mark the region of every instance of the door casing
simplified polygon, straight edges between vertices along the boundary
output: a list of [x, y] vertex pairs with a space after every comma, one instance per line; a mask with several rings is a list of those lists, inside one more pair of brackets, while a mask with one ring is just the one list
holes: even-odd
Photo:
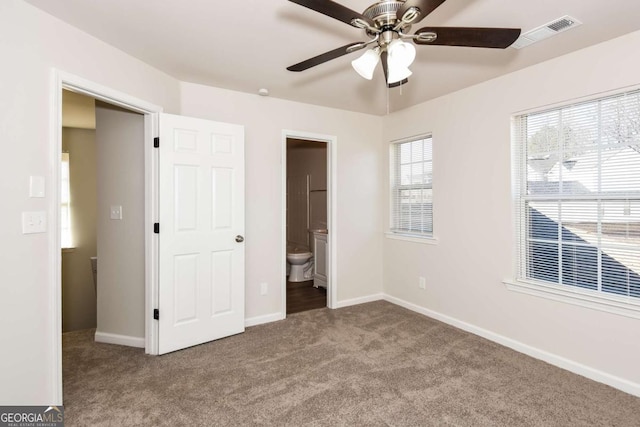
[[145, 217], [145, 352], [149, 354], [158, 354], [158, 325], [153, 320], [153, 309], [158, 305], [158, 241], [153, 232], [153, 224], [158, 219], [158, 155], [153, 146], [153, 138], [158, 134], [158, 113], [162, 112], [163, 108], [123, 93], [57, 69], [53, 69], [51, 77], [50, 110], [49, 165], [51, 173], [47, 191], [50, 196], [48, 222], [52, 225], [49, 233], [49, 267], [52, 272], [49, 285], [51, 299], [50, 304], [50, 347], [54, 351], [50, 362], [50, 370], [53, 374], [51, 394], [54, 398], [55, 404], [63, 405], [62, 380], [62, 320], [60, 218], [60, 154], [62, 150], [62, 90], [67, 89], [144, 115], [144, 142]]
[[328, 212], [327, 219], [329, 255], [328, 261], [327, 296], [327, 306], [332, 309], [337, 308], [337, 291], [338, 287], [337, 278], [337, 217], [336, 213], [337, 203], [337, 136], [318, 134], [293, 130], [282, 130], [282, 149], [281, 160], [282, 168], [281, 184], [282, 216], [281, 259], [280, 264], [282, 269], [281, 278], [282, 311], [281, 319], [286, 318], [286, 266], [287, 226], [286, 222], [287, 166], [287, 139], [297, 139], [327, 143], [327, 208]]

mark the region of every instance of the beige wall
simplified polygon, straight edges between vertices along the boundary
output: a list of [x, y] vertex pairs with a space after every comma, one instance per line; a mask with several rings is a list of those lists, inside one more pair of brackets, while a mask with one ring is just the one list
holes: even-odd
[[73, 249], [62, 253], [62, 324], [63, 332], [93, 328], [96, 326], [96, 295], [90, 263], [90, 257], [96, 256], [96, 207], [97, 199], [95, 130], [87, 129], [63, 128], [62, 138], [63, 150], [69, 153], [70, 161], [70, 184]]
[[[52, 69], [56, 68], [113, 89], [164, 107], [167, 112], [179, 112], [179, 86], [175, 79], [19, 0], [1, 0], [0, 8], [0, 55], [3, 59], [0, 71], [0, 134], [5, 162], [0, 170], [0, 193], [3, 199], [3, 207], [0, 211], [0, 242], [2, 253], [0, 260], [0, 312], [5, 320], [0, 326], [0, 334], [3, 349], [0, 363], [0, 404], [50, 405], [59, 391], [56, 386], [57, 376], [55, 336], [56, 325], [50, 322], [56, 310], [52, 281], [57, 271], [50, 242], [51, 225], [47, 233], [24, 235], [21, 229], [21, 213], [27, 211], [46, 211], [51, 224], [54, 211], [51, 202], [55, 181], [52, 174], [54, 160], [50, 136], [51, 126]], [[45, 198], [28, 198], [30, 175], [43, 176], [47, 185]]]
[[[571, 362], [583, 365], [583, 371], [597, 370], [627, 382], [640, 391], [640, 340], [638, 320], [506, 290], [502, 280], [513, 277], [514, 255], [514, 228], [512, 216], [510, 117], [518, 112], [625, 87], [640, 84], [640, 57], [631, 53], [640, 49], [640, 31], [618, 39], [540, 64], [385, 117], [385, 137], [380, 152], [388, 157], [388, 141], [432, 131], [434, 144], [434, 232], [440, 243], [432, 246], [388, 239], [384, 241], [384, 288], [386, 293], [421, 307], [459, 320]], [[418, 289], [418, 276], [427, 277], [427, 291]], [[388, 162], [384, 161], [384, 176], [388, 175]]]
[[[382, 128], [379, 117], [321, 107], [187, 83], [181, 83], [181, 114], [223, 122], [243, 124], [245, 128], [246, 218], [246, 318], [254, 318], [283, 312], [281, 289], [285, 265], [283, 250], [283, 217], [282, 170], [286, 161], [283, 157], [283, 129], [337, 136], [337, 163], [331, 166], [337, 168], [337, 223], [329, 234], [337, 241], [337, 300], [341, 302], [380, 293], [382, 289], [382, 215], [381, 211], [383, 178], [379, 173], [382, 167], [379, 147]], [[260, 295], [260, 282], [269, 283], [269, 293], [264, 296]]]
[[[139, 339], [144, 347], [145, 278], [144, 221], [144, 116], [117, 108], [100, 102], [96, 102], [96, 142], [99, 162], [97, 167], [98, 199], [97, 230], [98, 242], [97, 251], [99, 264], [98, 273], [97, 323], [96, 340], [100, 339], [100, 334], [110, 334]], [[110, 219], [110, 206], [122, 206], [122, 220]]]

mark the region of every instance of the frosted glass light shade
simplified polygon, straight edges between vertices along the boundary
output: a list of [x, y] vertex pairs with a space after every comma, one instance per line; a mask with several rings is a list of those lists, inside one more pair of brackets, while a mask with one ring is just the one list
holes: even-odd
[[380, 60], [379, 53], [377, 49], [372, 49], [366, 51], [362, 56], [352, 61], [352, 65], [356, 72], [364, 78], [371, 81], [374, 72], [377, 65]]
[[386, 83], [391, 84], [399, 82], [407, 78], [412, 75], [412, 73], [407, 66], [400, 66], [389, 61], [388, 70], [388, 79]]
[[409, 67], [415, 59], [416, 55], [416, 50], [414, 45], [410, 43], [407, 43], [399, 39], [396, 39], [390, 43], [388, 48], [389, 62], [400, 66]]

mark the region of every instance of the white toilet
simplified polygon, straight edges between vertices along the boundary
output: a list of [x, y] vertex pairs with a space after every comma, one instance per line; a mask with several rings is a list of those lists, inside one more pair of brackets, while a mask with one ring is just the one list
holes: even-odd
[[[313, 255], [309, 249], [302, 246], [292, 245], [287, 247], [287, 252], [286, 259], [290, 266], [290, 270], [288, 278], [288, 281], [293, 282], [299, 282], [312, 280], [312, 276], [308, 277], [305, 277], [305, 272]], [[308, 272], [306, 276], [310, 276]]]

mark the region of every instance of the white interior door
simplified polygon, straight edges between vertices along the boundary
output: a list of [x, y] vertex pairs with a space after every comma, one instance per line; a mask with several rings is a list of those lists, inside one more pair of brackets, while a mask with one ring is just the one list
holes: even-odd
[[242, 332], [244, 325], [244, 127], [181, 116], [160, 114], [159, 178], [159, 355]]

